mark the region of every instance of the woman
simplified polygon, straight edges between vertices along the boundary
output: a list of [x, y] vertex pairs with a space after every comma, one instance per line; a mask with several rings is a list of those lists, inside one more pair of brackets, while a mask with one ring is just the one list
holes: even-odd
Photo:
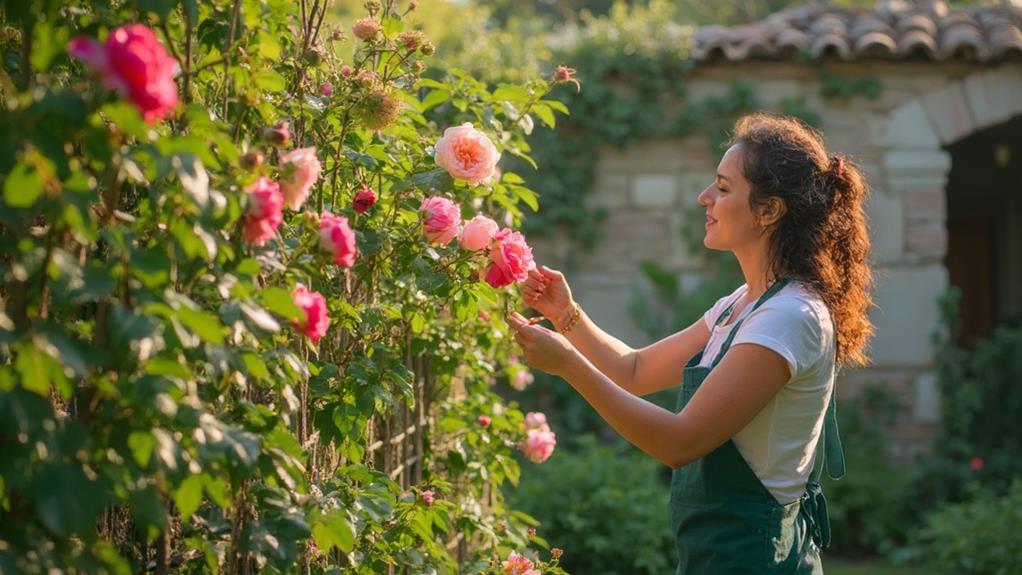
[[[599, 329], [574, 302], [563, 274], [545, 267], [531, 272], [523, 287], [524, 301], [551, 321], [558, 332], [530, 323], [518, 313], [508, 318], [529, 365], [566, 379], [620, 435], [672, 468], [670, 515], [679, 554], [678, 574], [823, 573], [818, 550], [829, 544], [829, 522], [819, 480], [825, 462], [831, 477], [842, 476], [844, 464], [834, 416], [834, 379], [837, 366], [865, 364], [865, 345], [873, 330], [866, 312], [871, 303], [868, 237], [863, 202], [868, 190], [861, 172], [842, 158], [827, 155], [819, 135], [795, 119], [752, 114], [739, 120], [714, 182], [698, 196], [706, 210], [704, 246], [735, 253], [746, 283], [720, 300], [690, 327], [637, 351]], [[639, 398], [682, 382], [676, 414]]]

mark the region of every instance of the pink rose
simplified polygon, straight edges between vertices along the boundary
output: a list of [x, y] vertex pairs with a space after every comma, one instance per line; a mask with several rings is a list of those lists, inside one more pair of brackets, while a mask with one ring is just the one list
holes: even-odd
[[283, 221], [283, 197], [277, 183], [266, 177], [261, 177], [246, 191], [249, 195], [249, 206], [244, 220], [243, 239], [246, 243], [260, 246], [275, 235], [277, 229]]
[[444, 134], [436, 143], [434, 156], [436, 163], [445, 169], [454, 178], [462, 180], [473, 185], [488, 183], [494, 173], [500, 154], [486, 134], [473, 128], [471, 123], [465, 123], [460, 126], [447, 128]]
[[524, 282], [528, 277], [528, 272], [535, 267], [532, 251], [521, 233], [504, 228], [495, 235], [494, 242], [490, 252], [490, 257], [492, 264], [487, 271], [485, 279], [494, 288], [504, 287], [511, 284]]
[[346, 218], [342, 216], [336, 216], [325, 211], [321, 216], [319, 223], [321, 247], [333, 255], [335, 263], [350, 269], [354, 265], [357, 253], [355, 233], [350, 227]]
[[326, 334], [329, 324], [329, 319], [326, 301], [321, 293], [308, 290], [303, 284], [298, 284], [292, 293], [293, 302], [302, 310], [304, 317], [303, 321], [296, 322], [296, 326], [315, 344]]
[[427, 197], [422, 203], [419, 212], [425, 212], [422, 232], [429, 242], [446, 245], [458, 234], [461, 221], [460, 209], [458, 205], [446, 198], [438, 196]]
[[427, 506], [432, 506], [434, 502], [436, 495], [434, 491], [430, 490], [426, 490], [421, 493], [421, 497]]
[[381, 29], [380, 23], [376, 20], [370, 17], [365, 17], [356, 21], [353, 27], [353, 32], [356, 37], [362, 40], [367, 41], [372, 39], [378, 34]]
[[68, 51], [70, 55], [83, 61], [99, 73], [106, 88], [115, 90], [134, 104], [147, 123], [168, 116], [179, 101], [174, 77], [179, 69], [178, 62], [168, 54], [151, 29], [139, 23], [114, 29], [103, 44], [87, 37], [76, 37], [69, 42]]
[[976, 472], [980, 471], [985, 467], [985, 463], [982, 457], [973, 457], [970, 461], [969, 466], [971, 470]]
[[528, 460], [534, 463], [542, 463], [548, 459], [553, 452], [556, 444], [556, 434], [545, 425], [539, 428], [527, 430], [526, 439], [519, 444], [518, 448]]
[[536, 570], [531, 560], [524, 556], [515, 552], [511, 552], [506, 560], [502, 562], [502, 570], [505, 575], [540, 575], [540, 571]]
[[347, 78], [353, 75], [353, 68], [349, 65], [346, 64], [341, 66], [340, 73], [343, 77]]
[[308, 196], [310, 190], [317, 180], [321, 171], [321, 165], [316, 155], [316, 149], [312, 147], [295, 149], [283, 155], [280, 162], [281, 178], [281, 188], [284, 195], [286, 205], [293, 210], [299, 210]]
[[478, 418], [478, 422], [480, 426], [484, 427], [488, 427], [491, 423], [492, 421], [490, 417], [485, 415], [480, 415]]
[[332, 94], [333, 89], [331, 83], [322, 83], [320, 87], [320, 93], [325, 97], [329, 98]]
[[545, 416], [542, 412], [528, 412], [525, 417], [525, 424], [527, 429], [533, 429], [548, 428], [547, 420]]
[[277, 146], [285, 146], [289, 145], [292, 139], [292, 135], [289, 128], [289, 121], [282, 121], [274, 126], [269, 126], [262, 129], [262, 137], [268, 142]]
[[353, 209], [358, 213], [363, 213], [376, 203], [376, 196], [372, 188], [368, 186], [363, 186], [359, 192], [355, 196], [353, 200]]
[[497, 224], [491, 219], [485, 216], [477, 215], [473, 219], [466, 222], [460, 234], [458, 243], [462, 248], [473, 251], [481, 250], [488, 247], [499, 229]]
[[528, 369], [522, 369], [515, 373], [515, 377], [511, 382], [511, 386], [518, 391], [524, 391], [528, 386], [534, 382], [534, 376]]

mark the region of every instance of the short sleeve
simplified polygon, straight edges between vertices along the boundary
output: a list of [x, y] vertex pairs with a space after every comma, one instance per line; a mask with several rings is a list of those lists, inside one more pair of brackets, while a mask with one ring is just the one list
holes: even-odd
[[737, 299], [739, 293], [746, 287], [743, 285], [730, 294], [717, 300], [715, 304], [704, 313], [703, 318], [707, 328], [712, 331], [722, 313], [726, 310], [729, 305]]
[[786, 360], [793, 380], [816, 365], [830, 345], [833, 333], [828, 313], [821, 313], [822, 302], [818, 304], [807, 298], [794, 295], [783, 297], [776, 296], [768, 300], [758, 309], [748, 315], [732, 342], [732, 346], [742, 343], [758, 344], [777, 353]]

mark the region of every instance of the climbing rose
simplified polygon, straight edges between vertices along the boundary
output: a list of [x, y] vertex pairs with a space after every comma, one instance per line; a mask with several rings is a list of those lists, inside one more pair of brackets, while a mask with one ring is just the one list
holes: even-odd
[[303, 205], [309, 194], [311, 188], [317, 180], [321, 171], [321, 165], [316, 155], [316, 147], [307, 147], [293, 150], [283, 155], [280, 160], [281, 182], [281, 187], [285, 200], [286, 205], [293, 210], [297, 210]]
[[335, 263], [350, 269], [354, 265], [357, 253], [355, 233], [350, 227], [346, 218], [342, 216], [337, 216], [327, 212], [321, 215], [319, 223], [320, 233], [320, 246], [333, 255]]
[[548, 427], [546, 416], [541, 412], [528, 412], [525, 417], [525, 424], [527, 429], [538, 429]]
[[490, 417], [485, 415], [480, 415], [478, 418], [478, 422], [480, 426], [484, 427], [488, 427], [491, 423], [492, 421]]
[[515, 552], [511, 552], [507, 560], [502, 562], [502, 568], [504, 575], [541, 575], [540, 571], [535, 569], [532, 561], [526, 557]]
[[514, 378], [511, 382], [511, 386], [518, 391], [522, 391], [534, 382], [534, 376], [528, 369], [521, 369], [516, 373]]
[[276, 125], [263, 128], [262, 133], [262, 138], [269, 143], [278, 146], [286, 146], [290, 144], [292, 137], [289, 126], [289, 122], [285, 121], [280, 121]]
[[432, 506], [436, 495], [434, 491], [430, 490], [426, 490], [421, 493], [421, 497], [427, 506]]
[[320, 92], [323, 96], [328, 98], [332, 95], [333, 89], [331, 84], [325, 82], [320, 85]]
[[473, 251], [477, 251], [487, 248], [492, 241], [498, 230], [498, 225], [491, 219], [485, 216], [477, 215], [473, 219], [466, 222], [459, 236], [459, 244], [462, 248]]
[[452, 177], [474, 185], [491, 181], [497, 163], [500, 158], [500, 154], [486, 134], [473, 128], [471, 123], [465, 123], [460, 126], [447, 128], [436, 144], [434, 157], [437, 164], [444, 168]]
[[372, 39], [378, 34], [381, 29], [380, 23], [376, 20], [370, 17], [365, 17], [356, 21], [353, 27], [353, 32], [356, 37], [362, 40], [367, 41]]
[[358, 213], [363, 213], [368, 210], [371, 206], [375, 204], [377, 198], [372, 188], [368, 186], [363, 186], [359, 192], [355, 196], [353, 200], [353, 209]]
[[485, 279], [492, 287], [497, 288], [516, 283], [524, 282], [528, 277], [528, 272], [535, 267], [532, 251], [522, 234], [506, 228], [496, 233], [490, 253], [492, 264], [487, 271]]
[[283, 197], [277, 183], [266, 177], [261, 177], [246, 191], [249, 195], [249, 204], [243, 226], [243, 240], [247, 243], [260, 246], [273, 236], [283, 220]]
[[526, 439], [518, 445], [519, 449], [528, 460], [534, 463], [542, 463], [548, 459], [553, 452], [556, 444], [556, 434], [545, 425], [535, 429], [529, 429], [526, 434]]
[[980, 471], [985, 467], [985, 463], [982, 457], [973, 457], [970, 461], [969, 466], [971, 470], [976, 472]]
[[328, 311], [325, 298], [318, 292], [310, 291], [303, 284], [298, 284], [292, 293], [292, 298], [296, 306], [302, 310], [304, 318], [295, 324], [313, 343], [317, 343], [326, 333], [329, 325]]
[[99, 73], [105, 87], [116, 91], [133, 103], [147, 123], [167, 116], [178, 103], [178, 95], [174, 77], [179, 69], [177, 61], [168, 54], [151, 29], [141, 24], [132, 24], [114, 29], [102, 45], [92, 38], [76, 37], [69, 42], [68, 51], [70, 55], [84, 62]]
[[445, 246], [458, 234], [461, 221], [460, 210], [459, 206], [449, 199], [438, 196], [433, 196], [425, 199], [418, 210], [425, 213], [422, 232], [429, 242], [438, 243]]

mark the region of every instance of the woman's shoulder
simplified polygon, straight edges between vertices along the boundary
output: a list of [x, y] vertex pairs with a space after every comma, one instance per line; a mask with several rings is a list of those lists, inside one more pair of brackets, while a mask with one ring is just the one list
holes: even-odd
[[[807, 284], [794, 279], [762, 304], [759, 309], [750, 314], [749, 320], [756, 323], [762, 322], [771, 324], [775, 327], [783, 327], [779, 324], [787, 325], [789, 329], [797, 327], [813, 336], [826, 336], [833, 333], [833, 326], [829, 311], [822, 297]], [[752, 318], [757, 315], [758, 322]]]

